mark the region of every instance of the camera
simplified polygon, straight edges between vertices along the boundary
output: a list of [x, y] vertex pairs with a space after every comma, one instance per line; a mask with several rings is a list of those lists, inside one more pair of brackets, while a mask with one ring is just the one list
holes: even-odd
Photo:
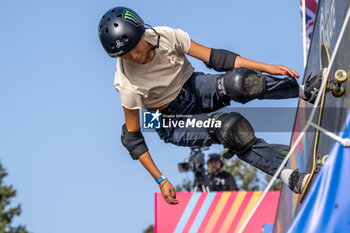
[[204, 173], [205, 171], [204, 167], [205, 165], [204, 153], [202, 153], [202, 150], [206, 148], [196, 147], [191, 147], [189, 162], [178, 163], [178, 167], [180, 172], [187, 172], [191, 171], [197, 173]]
[[209, 191], [208, 185], [209, 183], [206, 177], [205, 164], [204, 153], [202, 153], [202, 150], [206, 150], [209, 148], [207, 147], [191, 147], [190, 157], [188, 162], [178, 163], [178, 167], [180, 172], [187, 172], [192, 171], [194, 174], [194, 182], [192, 191], [197, 191], [199, 187], [202, 190], [200, 191], [207, 192]]

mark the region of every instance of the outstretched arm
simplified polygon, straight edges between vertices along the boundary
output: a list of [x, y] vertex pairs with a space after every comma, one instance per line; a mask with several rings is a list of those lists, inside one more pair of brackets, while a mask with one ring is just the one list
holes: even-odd
[[[251, 60], [244, 58], [238, 55], [235, 59], [234, 64], [232, 64], [232, 68], [237, 68], [244, 67], [257, 70], [271, 74], [276, 75], [289, 75], [298, 78], [299, 76], [293, 69], [285, 67], [286, 66], [280, 65], [271, 65]], [[203, 61], [203, 62], [207, 63], [209, 62], [211, 57], [212, 49], [197, 43], [191, 40], [191, 45], [187, 55], [189, 55]]]
[[[135, 132], [140, 130], [139, 110], [131, 110], [124, 107], [123, 106], [125, 118], [125, 122], [126, 130], [129, 132]], [[155, 180], [159, 178], [162, 174], [161, 173], [153, 161], [148, 150], [141, 155], [138, 158], [141, 163], [144, 167], [151, 175]], [[167, 203], [172, 204], [178, 204], [178, 201], [174, 199], [176, 199], [176, 194], [174, 189], [171, 183], [170, 183], [167, 179], [162, 181], [159, 185], [162, 194]]]
[[287, 74], [296, 78], [300, 77], [299, 76], [293, 69], [286, 67], [283, 65], [271, 65], [255, 61], [238, 56], [235, 63], [235, 68], [244, 67], [257, 70], [271, 74], [276, 75], [287, 75]]

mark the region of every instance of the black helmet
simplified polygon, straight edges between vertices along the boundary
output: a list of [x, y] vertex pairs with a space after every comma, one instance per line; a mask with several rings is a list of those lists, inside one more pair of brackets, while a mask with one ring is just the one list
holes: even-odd
[[119, 57], [127, 53], [131, 50], [137, 45], [145, 31], [144, 23], [137, 13], [130, 9], [125, 7], [115, 7], [106, 12], [104, 16], [101, 18], [98, 29], [99, 38], [102, 45], [108, 54], [112, 57]]
[[208, 162], [207, 160], [207, 164], [209, 164], [209, 162], [213, 160], [217, 160], [220, 161], [221, 165], [222, 168], [224, 164], [222, 160], [221, 161], [221, 157], [220, 154], [216, 153], [212, 153], [208, 155], [209, 157]]

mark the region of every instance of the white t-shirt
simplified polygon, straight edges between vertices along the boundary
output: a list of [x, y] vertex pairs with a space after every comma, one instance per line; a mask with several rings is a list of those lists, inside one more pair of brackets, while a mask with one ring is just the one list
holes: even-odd
[[[191, 42], [189, 35], [185, 32], [179, 29], [174, 29], [162, 26], [153, 28], [160, 34], [160, 42], [153, 59], [150, 63], [144, 64], [140, 64], [118, 58], [114, 81], [114, 85], [121, 97], [121, 105], [129, 109], [157, 108], [165, 104], [169, 103], [176, 98], [184, 83], [189, 79], [193, 72], [193, 67], [184, 55], [189, 51]], [[145, 40], [154, 45], [157, 43], [157, 36], [153, 30], [147, 29], [145, 33]]]

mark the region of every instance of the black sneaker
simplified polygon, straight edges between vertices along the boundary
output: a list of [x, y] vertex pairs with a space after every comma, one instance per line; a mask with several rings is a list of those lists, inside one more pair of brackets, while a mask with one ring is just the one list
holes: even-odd
[[302, 173], [298, 171], [298, 168], [291, 173], [289, 180], [289, 186], [290, 190], [298, 194], [301, 194], [305, 186], [309, 176], [311, 175], [307, 173]]
[[321, 70], [321, 72], [316, 75], [312, 77], [311, 78], [311, 73], [310, 75], [306, 81], [304, 87], [304, 94], [306, 98], [304, 99], [312, 104], [315, 102], [317, 96], [322, 83], [322, 78], [323, 70]]

